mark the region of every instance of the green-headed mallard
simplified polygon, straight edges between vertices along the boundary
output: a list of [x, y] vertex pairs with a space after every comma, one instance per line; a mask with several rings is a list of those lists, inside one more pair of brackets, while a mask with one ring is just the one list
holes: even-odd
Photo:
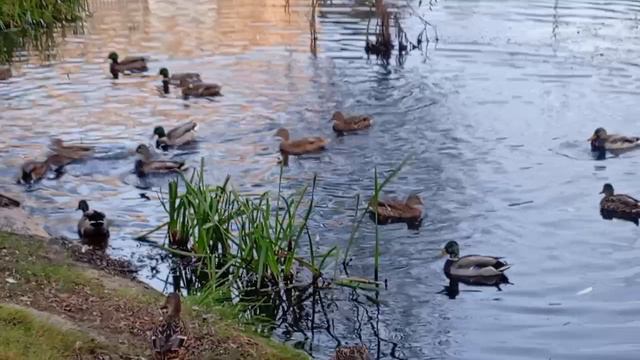
[[80, 200], [76, 210], [81, 210], [83, 214], [80, 219], [77, 226], [77, 230], [79, 238], [88, 244], [102, 248], [106, 247], [106, 243], [110, 235], [106, 215], [100, 211], [94, 210], [90, 210], [87, 200]]
[[601, 193], [605, 196], [601, 199], [600, 204], [601, 211], [609, 213], [613, 216], [631, 216], [640, 217], [640, 201], [626, 194], [615, 194], [614, 187], [609, 183], [604, 184]]
[[331, 358], [331, 360], [369, 360], [370, 358], [368, 349], [365, 345], [360, 344], [356, 345], [341, 346], [336, 349], [335, 354]]
[[141, 177], [143, 177], [149, 174], [158, 174], [182, 171], [186, 169], [184, 162], [167, 160], [151, 160], [151, 152], [147, 145], [141, 144], [136, 148], [136, 152], [142, 156], [142, 159], [136, 160], [134, 169], [136, 174]]
[[181, 303], [180, 296], [176, 293], [170, 293], [166, 298], [165, 302], [161, 309], [164, 315], [162, 321], [152, 330], [151, 343], [154, 358], [158, 357], [164, 360], [170, 354], [179, 350], [184, 346], [187, 339], [187, 327], [180, 317], [181, 307]]
[[184, 98], [195, 97], [213, 97], [221, 95], [221, 86], [217, 84], [200, 82], [201, 83], [190, 83], [185, 85], [187, 86], [182, 87], [182, 94]]
[[165, 133], [165, 129], [161, 126], [154, 127], [154, 136], [157, 136], [156, 143], [156, 148], [160, 148], [166, 151], [170, 147], [176, 147], [184, 145], [195, 140], [198, 124], [192, 120], [188, 122], [176, 127]]
[[459, 256], [459, 244], [455, 241], [449, 241], [442, 250], [443, 256], [449, 256], [444, 265], [444, 273], [448, 276], [461, 277], [465, 278], [486, 276], [489, 277], [499, 276], [511, 266], [499, 257], [475, 255]]
[[26, 184], [30, 184], [42, 180], [46, 175], [50, 168], [53, 168], [57, 173], [61, 174], [63, 167], [76, 160], [59, 154], [50, 154], [45, 161], [28, 161], [23, 164], [21, 168], [21, 173], [19, 181]]
[[333, 130], [339, 133], [356, 131], [368, 128], [372, 125], [372, 121], [371, 117], [363, 115], [359, 115], [345, 116], [342, 112], [338, 111], [333, 114], [332, 118], [333, 122]]
[[377, 204], [370, 204], [370, 211], [375, 215], [377, 215], [379, 224], [385, 224], [397, 222], [419, 222], [422, 217], [422, 207], [423, 203], [420, 197], [416, 194], [412, 194], [404, 201], [393, 199], [378, 199]]
[[[196, 73], [175, 73], [170, 75], [168, 69], [163, 67], [159, 70], [159, 75], [163, 76], [163, 80], [168, 80], [168, 83], [175, 86], [184, 87], [190, 85], [188, 84], [193, 84], [202, 82], [200, 74]], [[169, 93], [167, 90], [165, 93]]]
[[607, 132], [604, 128], [600, 127], [595, 130], [593, 134], [589, 139], [591, 146], [591, 151], [596, 152], [603, 152], [607, 150], [615, 152], [616, 151], [623, 151], [633, 149], [640, 146], [640, 137], [609, 134]]
[[305, 137], [293, 140], [290, 140], [290, 135], [288, 130], [284, 128], [279, 128], [274, 136], [282, 138], [282, 140], [279, 147], [281, 152], [288, 155], [300, 155], [318, 152], [325, 149], [328, 142], [325, 138], [319, 137]]
[[79, 160], [87, 158], [91, 156], [94, 152], [94, 148], [90, 146], [82, 145], [65, 145], [63, 141], [59, 138], [55, 138], [51, 140], [50, 148], [54, 152], [61, 155], [75, 160]]
[[110, 68], [110, 72], [114, 79], [118, 79], [120, 73], [130, 72], [131, 73], [137, 73], [144, 72], [148, 70], [146, 58], [139, 56], [130, 56], [120, 60], [118, 55], [115, 51], [108, 54], [108, 59], [111, 60]]

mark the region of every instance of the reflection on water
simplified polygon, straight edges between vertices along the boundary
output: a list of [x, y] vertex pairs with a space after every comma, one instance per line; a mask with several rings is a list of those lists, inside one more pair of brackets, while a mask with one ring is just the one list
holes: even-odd
[[[297, 189], [318, 173], [317, 213], [310, 223], [320, 249], [346, 245], [351, 229], [355, 194], [371, 194], [374, 165], [383, 173], [396, 167], [409, 153], [415, 156], [388, 189], [391, 196], [421, 191], [427, 216], [418, 230], [397, 223], [380, 228], [381, 276], [389, 286], [378, 294], [343, 289], [315, 292], [300, 309], [279, 315], [275, 335], [325, 360], [337, 345], [365, 344], [376, 358], [433, 359], [636, 359], [638, 323], [631, 320], [640, 309], [635, 294], [640, 290], [638, 228], [622, 221], [603, 221], [598, 212], [597, 188], [608, 181], [634, 193], [640, 152], [629, 152], [594, 162], [586, 139], [599, 125], [624, 133], [636, 132], [640, 45], [639, 4], [629, 0], [601, 3], [582, 1], [445, 1], [428, 6], [415, 1], [386, 3], [390, 10], [398, 13], [408, 39], [416, 39], [425, 26], [415, 13], [437, 26], [439, 41], [427, 50], [410, 52], [401, 63], [367, 59], [364, 48], [370, 11], [368, 3], [342, 0], [317, 3], [315, 56], [309, 52], [309, 2], [290, 0], [288, 11], [280, 0], [94, 1], [84, 35], [69, 34], [57, 47], [58, 61], [42, 66], [38, 56], [14, 67], [15, 77], [0, 84], [0, 115], [4, 135], [0, 141], [0, 191], [16, 194], [30, 211], [46, 216], [51, 233], [75, 238], [77, 200], [83, 197], [113, 220], [109, 252], [144, 265], [143, 279], [161, 290], [170, 271], [156, 248], [132, 239], [165, 220], [163, 209], [156, 199], [168, 180], [160, 177], [144, 185], [132, 174], [135, 145], [149, 142], [154, 126], [172, 127], [189, 119], [200, 123], [198, 154], [176, 155], [194, 167], [203, 155], [210, 183], [220, 183], [229, 173], [236, 188], [252, 193], [273, 189], [279, 174], [275, 129], [284, 126], [297, 134], [319, 134], [332, 139], [325, 153], [291, 159], [284, 175], [286, 190]], [[447, 283], [437, 251], [448, 240], [455, 240], [471, 252], [504, 255], [515, 263], [509, 274], [518, 286], [474, 287], [456, 283], [456, 301], [438, 294]], [[97, 146], [97, 157], [68, 167], [62, 179], [42, 181], [31, 193], [13, 184], [19, 165], [26, 159], [43, 159], [50, 136]], [[158, 96], [158, 68], [166, 66], [173, 72], [198, 71], [206, 81], [223, 84], [224, 96], [213, 101]], [[371, 114], [377, 121], [367, 133], [335, 138], [328, 121], [335, 110]], [[372, 276], [375, 230], [369, 221], [357, 237], [349, 270], [352, 275]], [[149, 75], [109, 79], [107, 52], [150, 57]], [[152, 186], [144, 192], [152, 201], [140, 197], [138, 186]]]

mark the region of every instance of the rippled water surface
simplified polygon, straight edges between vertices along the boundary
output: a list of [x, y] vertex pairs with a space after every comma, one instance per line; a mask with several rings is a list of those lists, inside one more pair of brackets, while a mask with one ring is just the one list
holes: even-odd
[[[585, 140], [598, 125], [620, 132], [640, 134], [636, 108], [640, 92], [640, 3], [633, 1], [489, 1], [389, 2], [412, 40], [424, 29], [418, 14], [438, 28], [428, 28], [430, 45], [399, 60], [395, 53], [388, 65], [366, 57], [363, 50], [369, 12], [367, 3], [339, 0], [320, 4], [318, 11], [318, 41], [315, 56], [309, 47], [309, 3], [293, 0], [287, 12], [282, 0], [201, 0], [95, 1], [83, 35], [70, 35], [58, 45], [56, 62], [43, 64], [37, 58], [15, 65], [16, 77], [0, 84], [0, 160], [1, 190], [19, 195], [31, 212], [45, 216], [50, 233], [73, 238], [78, 214], [74, 210], [80, 197], [106, 212], [114, 222], [109, 252], [146, 265], [141, 278], [162, 290], [166, 269], [153, 273], [148, 257], [158, 252], [132, 238], [165, 220], [161, 205], [139, 197], [166, 185], [166, 177], [142, 185], [132, 173], [135, 145], [149, 141], [154, 125], [172, 126], [189, 119], [200, 123], [198, 154], [175, 154], [195, 167], [204, 156], [209, 182], [218, 183], [229, 173], [235, 187], [252, 193], [276, 188], [279, 172], [277, 142], [272, 136], [278, 127], [287, 126], [294, 135], [324, 135], [332, 140], [327, 152], [292, 160], [284, 175], [286, 189], [297, 189], [318, 173], [317, 212], [312, 224], [320, 247], [345, 246], [350, 233], [355, 193], [369, 194], [373, 186], [373, 167], [388, 172], [410, 154], [416, 155], [387, 190], [399, 197], [418, 190], [424, 198], [427, 217], [418, 232], [397, 224], [381, 228], [381, 277], [388, 279], [388, 289], [380, 293], [377, 307], [362, 293], [335, 289], [323, 293], [322, 306], [306, 309], [306, 326], [281, 325], [275, 335], [325, 360], [338, 344], [365, 343], [379, 359], [637, 359], [640, 303], [639, 229], [630, 222], [602, 220], [597, 209], [602, 183], [611, 181], [619, 191], [640, 195], [637, 179], [640, 152], [594, 162]], [[508, 272], [513, 285], [480, 288], [462, 287], [454, 301], [439, 293], [447, 283], [437, 251], [448, 239], [461, 242], [462, 252], [502, 255], [515, 265]], [[18, 167], [26, 159], [43, 157], [51, 136], [98, 146], [96, 159], [69, 166], [61, 179], [44, 181], [29, 193], [14, 183]], [[159, 97], [157, 71], [163, 65], [176, 72], [198, 70], [205, 79], [223, 84], [223, 98], [185, 102], [176, 95]], [[106, 55], [111, 50], [151, 57], [149, 75], [110, 80]], [[335, 109], [373, 114], [376, 126], [360, 134], [336, 138], [327, 119]], [[371, 276], [375, 228], [367, 221], [353, 252], [351, 275]]]

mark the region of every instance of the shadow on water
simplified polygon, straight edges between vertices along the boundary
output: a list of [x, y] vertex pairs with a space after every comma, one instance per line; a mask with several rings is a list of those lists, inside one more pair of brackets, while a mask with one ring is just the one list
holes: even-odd
[[[474, 287], [495, 287], [497, 291], [502, 291], [501, 285], [507, 284], [512, 285], [507, 276], [503, 274], [497, 276], [467, 277], [461, 277], [449, 276], [449, 284], [443, 287], [445, 288], [438, 293], [447, 295], [450, 299], [454, 299], [459, 295], [460, 291], [459, 286], [461, 283], [467, 286]], [[476, 292], [480, 290], [462, 290], [468, 292]]]

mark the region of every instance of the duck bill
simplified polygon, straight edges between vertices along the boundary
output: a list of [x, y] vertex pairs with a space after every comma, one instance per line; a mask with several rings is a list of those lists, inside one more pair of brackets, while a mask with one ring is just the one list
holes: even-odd
[[586, 140], [589, 142], [591, 142], [595, 140], [597, 138], [595, 137], [597, 136], [593, 135], [588, 139]]
[[445, 249], [441, 249], [440, 253], [440, 257], [444, 257], [447, 256], [447, 253]]

